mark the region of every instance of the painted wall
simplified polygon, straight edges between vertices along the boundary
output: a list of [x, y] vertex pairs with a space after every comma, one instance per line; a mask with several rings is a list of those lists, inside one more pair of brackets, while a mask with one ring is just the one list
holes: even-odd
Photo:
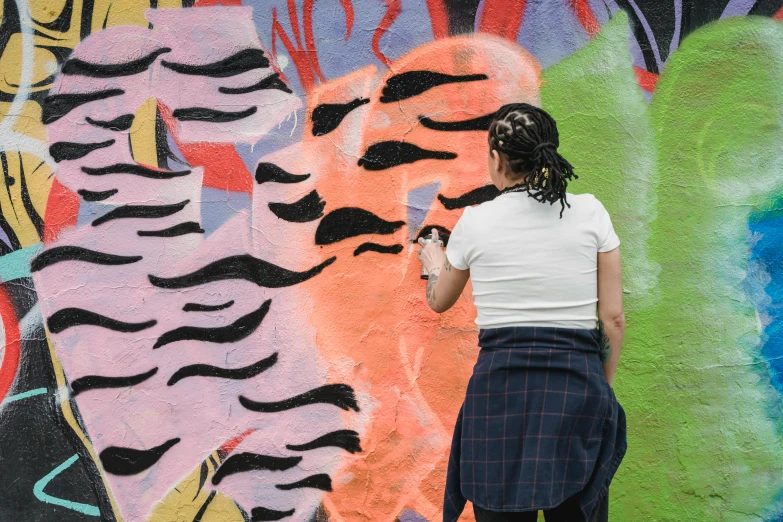
[[610, 492], [613, 521], [783, 521], [782, 373], [783, 233], [783, 30], [783, 0], [682, 1], [512, 0], [252, 0], [240, 1], [4, 0], [0, 28], [0, 335], [0, 520], [39, 521], [434, 521], [439, 519], [451, 432], [477, 352], [470, 287], [454, 309], [439, 317], [427, 308], [413, 242], [425, 228], [452, 229], [464, 207], [495, 196], [485, 172], [487, 119], [501, 104], [519, 100], [543, 105], [559, 122], [562, 152], [578, 169], [574, 192], [593, 192], [607, 205], [623, 243], [629, 333], [615, 389], [628, 414], [630, 449]]

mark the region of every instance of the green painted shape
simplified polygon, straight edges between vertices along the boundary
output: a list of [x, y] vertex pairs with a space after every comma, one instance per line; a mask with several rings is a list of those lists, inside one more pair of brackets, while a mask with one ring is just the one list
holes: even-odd
[[0, 257], [0, 281], [6, 282], [21, 278], [30, 277], [30, 260], [42, 250], [43, 245], [39, 243], [10, 253]]
[[641, 520], [711, 520], [732, 521], [764, 520], [781, 510], [780, 495], [783, 484], [783, 446], [780, 435], [781, 395], [771, 386], [768, 366], [760, 354], [758, 318], [743, 286], [748, 264], [748, 218], [773, 195], [783, 191], [783, 24], [758, 17], [735, 17], [711, 24], [690, 35], [669, 61], [660, 78], [650, 108], [656, 136], [657, 162], [660, 181], [657, 189], [658, 215], [649, 244], [652, 260], [660, 264], [661, 300], [631, 327], [647, 341], [643, 349], [659, 357], [653, 374], [645, 378], [650, 405], [645, 423], [649, 430], [637, 443], [652, 446], [658, 456], [638, 463], [658, 470], [647, 473], [641, 496], [654, 496], [658, 506], [629, 500], [625, 514]]

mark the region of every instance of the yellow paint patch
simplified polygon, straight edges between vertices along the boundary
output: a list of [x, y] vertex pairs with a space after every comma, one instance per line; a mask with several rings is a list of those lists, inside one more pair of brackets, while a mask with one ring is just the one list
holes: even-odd
[[[4, 52], [0, 58], [0, 88], [3, 92], [12, 93], [18, 92], [22, 74], [22, 64], [23, 54], [21, 33], [12, 34]], [[32, 85], [39, 84], [51, 76], [57, 69], [57, 62], [55, 56], [48, 50], [35, 46], [32, 50], [33, 66], [31, 80]], [[49, 88], [49, 81], [44, 85], [31, 88], [31, 93]]]
[[133, 157], [136, 163], [152, 167], [158, 167], [157, 156], [156, 129], [157, 101], [153, 98], [148, 98], [140, 107], [136, 112], [133, 123], [130, 129], [130, 133], [131, 149]]

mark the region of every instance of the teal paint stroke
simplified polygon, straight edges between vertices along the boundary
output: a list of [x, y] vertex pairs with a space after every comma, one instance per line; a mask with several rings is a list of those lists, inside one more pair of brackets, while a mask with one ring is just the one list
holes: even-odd
[[7, 397], [2, 403], [3, 405], [20, 400], [22, 400], [34, 396], [45, 394], [48, 392], [47, 388], [37, 388], [21, 393]]
[[99, 507], [95, 506], [67, 500], [51, 496], [45, 493], [44, 490], [48, 483], [78, 460], [78, 453], [74, 455], [54, 469], [35, 484], [33, 490], [34, 495], [42, 502], [56, 505], [90, 516], [100, 516], [100, 512]]
[[31, 276], [30, 267], [30, 260], [42, 250], [43, 245], [39, 243], [10, 253], [0, 257], [0, 281], [5, 282], [11, 281], [17, 279]]

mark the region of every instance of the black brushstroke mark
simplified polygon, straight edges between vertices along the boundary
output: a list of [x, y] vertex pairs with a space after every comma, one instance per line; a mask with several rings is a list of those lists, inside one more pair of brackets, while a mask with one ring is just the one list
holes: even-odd
[[371, 242], [365, 242], [358, 246], [352, 255], [357, 256], [365, 252], [374, 252], [386, 254], [399, 254], [403, 249], [403, 245], [399, 244], [391, 245], [383, 245]]
[[229, 301], [221, 304], [215, 305], [207, 305], [195, 303], [186, 303], [183, 308], [183, 311], [188, 312], [204, 312], [217, 311], [229, 308], [234, 304], [234, 299]]
[[52, 333], [59, 333], [71, 327], [83, 325], [92, 325], [124, 333], [133, 332], [138, 332], [151, 327], [158, 323], [156, 320], [152, 320], [138, 323], [130, 323], [117, 320], [86, 310], [78, 308], [64, 308], [54, 313], [47, 321], [48, 330]]
[[292, 93], [291, 89], [279, 78], [279, 73], [275, 73], [264, 78], [255, 84], [245, 87], [232, 88], [228, 87], [219, 87], [218, 91], [225, 94], [243, 94], [256, 91], [270, 89], [276, 89], [288, 93]]
[[88, 123], [94, 126], [114, 131], [125, 131], [130, 129], [134, 120], [134, 114], [128, 114], [126, 115], [122, 115], [112, 120], [105, 121], [101, 120], [95, 120], [89, 117], [85, 118]]
[[240, 453], [231, 456], [219, 467], [212, 478], [212, 485], [218, 485], [227, 476], [234, 474], [258, 470], [277, 471], [286, 471], [296, 466], [302, 461], [302, 457], [297, 456], [289, 457], [277, 457], [252, 453]]
[[488, 76], [484, 74], [480, 74], [462, 75], [458, 76], [445, 74], [424, 70], [410, 71], [395, 75], [389, 78], [384, 86], [380, 100], [383, 103], [388, 103], [401, 101], [423, 93], [428, 90], [441, 85], [453, 83], [470, 82], [483, 80], [487, 80]]
[[291, 509], [287, 511], [280, 511], [262, 507], [256, 507], [251, 510], [251, 522], [265, 522], [278, 521], [291, 516], [295, 513], [295, 509]]
[[276, 402], [271, 402], [267, 403], [254, 401], [242, 396], [238, 398], [243, 407], [251, 411], [266, 413], [272, 413], [284, 411], [304, 406], [316, 404], [330, 404], [338, 407], [346, 411], [351, 410], [359, 413], [360, 410], [352, 388], [345, 384], [333, 384], [322, 386], [291, 398]]
[[193, 500], [195, 500], [205, 484], [209, 473], [209, 468], [206, 460], [201, 463], [200, 469], [199, 484], [196, 494], [194, 496]]
[[402, 221], [389, 222], [370, 212], [361, 208], [349, 207], [335, 209], [325, 216], [319, 224], [316, 231], [315, 240], [317, 245], [328, 245], [349, 238], [362, 235], [373, 234], [389, 235], [393, 233], [406, 223]]
[[13, 228], [8, 222], [4, 214], [9, 209], [3, 209], [1, 204], [0, 207], [0, 227], [7, 236], [12, 250], [17, 250], [22, 248], [19, 240]]
[[485, 131], [489, 130], [490, 125], [494, 119], [495, 113], [491, 113], [483, 116], [467, 120], [450, 122], [440, 121], [436, 121], [424, 116], [419, 116], [420, 123], [425, 127], [432, 130], [452, 132], [457, 131]]
[[[640, 49], [645, 63], [645, 67], [648, 71], [656, 74], [660, 74], [651, 43], [643, 26], [640, 18], [630, 4], [629, 0], [617, 0], [618, 6], [627, 13], [631, 23], [631, 27]], [[683, 15], [686, 15], [687, 10], [684, 10]]]
[[440, 240], [443, 241], [444, 246], [448, 246], [449, 241], [451, 232], [450, 230], [440, 225], [429, 224], [422, 227], [415, 238], [414, 243], [418, 243], [418, 239], [426, 236], [431, 234], [433, 228], [437, 230]]
[[33, 259], [31, 263], [31, 272], [36, 272], [54, 264], [67, 261], [79, 261], [83, 262], [110, 266], [131, 264], [142, 260], [143, 256], [126, 256], [110, 254], [92, 250], [76, 246], [59, 246], [45, 251]]
[[80, 30], [80, 40], [83, 40], [91, 34], [95, 0], [83, 0], [82, 4], [82, 8]]
[[287, 184], [298, 183], [306, 180], [310, 177], [310, 173], [299, 175], [289, 173], [273, 163], [262, 162], [256, 168], [255, 177], [257, 184], [262, 184], [268, 182]]
[[190, 377], [214, 377], [233, 380], [245, 380], [257, 376], [273, 366], [278, 361], [278, 355], [276, 353], [251, 365], [236, 369], [222, 368], [205, 364], [188, 365], [176, 371], [169, 380], [167, 385], [172, 386], [181, 380]]
[[216, 123], [225, 123], [237, 121], [249, 117], [257, 112], [257, 107], [251, 107], [243, 111], [232, 112], [220, 111], [208, 108], [197, 107], [191, 108], [183, 108], [174, 110], [172, 116], [180, 121], [206, 121]]
[[454, 36], [462, 34], [469, 34], [474, 32], [475, 19], [480, 2], [479, 0], [444, 0], [447, 11], [449, 23], [449, 35]]
[[395, 167], [400, 165], [413, 163], [417, 161], [428, 159], [448, 160], [457, 158], [457, 154], [451, 152], [427, 150], [406, 142], [396, 141], [383, 141], [370, 146], [359, 160], [358, 165], [369, 171], [379, 171]]
[[438, 199], [444, 206], [448, 210], [453, 210], [467, 207], [468, 206], [477, 205], [495, 199], [501, 192], [493, 185], [488, 185], [472, 190], [455, 198], [449, 198], [439, 193]]
[[148, 450], [141, 450], [112, 446], [105, 449], [100, 453], [99, 457], [105, 471], [113, 475], [126, 476], [134, 475], [142, 472], [156, 464], [165, 453], [181, 440], [178, 438], [173, 438], [162, 444]]
[[152, 52], [146, 56], [129, 62], [114, 64], [98, 64], [87, 62], [74, 58], [67, 60], [63, 66], [61, 72], [65, 75], [76, 75], [97, 78], [106, 78], [135, 75], [147, 70], [160, 55], [171, 52], [171, 48], [161, 48]]
[[124, 94], [124, 91], [120, 89], [110, 89], [96, 92], [77, 94], [60, 94], [48, 96], [43, 100], [42, 107], [42, 122], [47, 125], [50, 124], [64, 116], [77, 107], [84, 104]]
[[174, 214], [182, 210], [189, 202], [189, 199], [176, 204], [164, 205], [125, 205], [117, 208], [98, 218], [92, 222], [92, 226], [98, 226], [114, 219], [129, 219], [133, 218], [148, 219], [152, 219], [166, 217]]
[[91, 191], [84, 189], [79, 189], [77, 192], [84, 200], [89, 202], [102, 201], [118, 193], [118, 189], [112, 189], [105, 191], [99, 192]]
[[258, 259], [247, 254], [220, 259], [192, 273], [177, 277], [165, 278], [149, 275], [150, 282], [156, 287], [170, 289], [181, 289], [224, 280], [239, 279], [246, 280], [254, 283], [258, 286], [269, 288], [280, 288], [299, 284], [317, 275], [325, 268], [333, 263], [337, 259], [333, 257], [314, 267], [304, 272], [297, 272], [288, 270], [263, 260]]
[[[217, 491], [212, 491], [207, 498], [195, 516], [192, 522], [202, 522], [202, 519], [211, 503], [216, 495]], [[203, 484], [203, 482], [199, 488], [199, 493]], [[202, 466], [206, 466], [203, 463]]]
[[168, 129], [159, 109], [156, 107], [155, 118], [155, 127], [156, 151], [157, 167], [160, 169], [171, 170], [169, 163], [169, 158], [178, 161], [178, 159], [170, 149], [168, 141]]
[[309, 451], [326, 447], [338, 447], [352, 454], [362, 451], [360, 444], [359, 434], [355, 431], [351, 430], [339, 430], [327, 434], [307, 443], [299, 445], [286, 445], [286, 448], [292, 451]]
[[29, 193], [23, 159], [21, 151], [17, 151], [18, 161], [19, 161], [20, 183], [20, 189], [23, 206], [27, 215], [34, 227], [38, 235], [39, 239], [43, 240], [44, 234], [44, 222], [42, 217], [40, 216], [33, 203]]
[[82, 167], [81, 170], [86, 174], [93, 176], [100, 176], [114, 174], [130, 174], [150, 179], [158, 179], [163, 180], [186, 176], [190, 174], [190, 170], [175, 171], [165, 170], [157, 170], [134, 164], [119, 163], [98, 168]]
[[59, 161], [80, 159], [95, 150], [108, 147], [115, 143], [114, 138], [107, 141], [96, 143], [55, 142], [49, 148], [49, 152], [55, 162], [59, 163]]
[[345, 104], [322, 104], [317, 106], [312, 113], [312, 134], [315, 136], [321, 136], [329, 133], [336, 129], [342, 121], [350, 112], [359, 107], [370, 102], [369, 98], [357, 98]]
[[271, 305], [271, 300], [267, 300], [260, 308], [240, 318], [233, 323], [223, 327], [207, 328], [203, 327], [185, 326], [166, 332], [159, 337], [153, 348], [154, 349], [176, 342], [186, 340], [193, 340], [203, 342], [222, 343], [232, 343], [237, 342], [251, 335], [261, 324]]
[[278, 489], [286, 491], [290, 490], [308, 488], [316, 489], [328, 492], [332, 492], [332, 484], [330, 476], [326, 474], [316, 474], [291, 484], [282, 484], [274, 486]]
[[52, 32], [67, 33], [70, 29], [73, 10], [74, 0], [68, 0], [56, 19], [47, 23], [43, 23], [31, 17], [31, 18], [35, 25]]
[[279, 218], [288, 222], [302, 223], [311, 222], [323, 217], [323, 212], [326, 202], [322, 200], [316, 190], [314, 190], [294, 203], [289, 204], [283, 203], [269, 203], [267, 207]]
[[111, 4], [110, 4], [107, 9], [102, 25], [102, 29], [107, 29], [108, 19], [111, 9]]
[[221, 78], [233, 76], [252, 70], [262, 68], [268, 68], [270, 64], [264, 53], [261, 49], [251, 49], [243, 50], [222, 60], [210, 64], [198, 65], [183, 64], [165, 61], [161, 62], [162, 66], [181, 74], [205, 76], [215, 78]]
[[86, 391], [93, 389], [120, 388], [133, 386], [142, 383], [156, 374], [159, 369], [156, 367], [147, 372], [136, 375], [124, 377], [110, 377], [94, 375], [87, 376], [74, 380], [71, 386], [71, 396], [74, 397]]
[[142, 237], [175, 237], [192, 233], [198, 233], [202, 234], [206, 232], [202, 229], [199, 223], [190, 221], [178, 224], [168, 228], [156, 231], [137, 231], [137, 234]]
[[757, 0], [750, 10], [748, 14], [752, 15], [770, 17], [777, 13], [783, 6], [783, 2], [780, 0]]

